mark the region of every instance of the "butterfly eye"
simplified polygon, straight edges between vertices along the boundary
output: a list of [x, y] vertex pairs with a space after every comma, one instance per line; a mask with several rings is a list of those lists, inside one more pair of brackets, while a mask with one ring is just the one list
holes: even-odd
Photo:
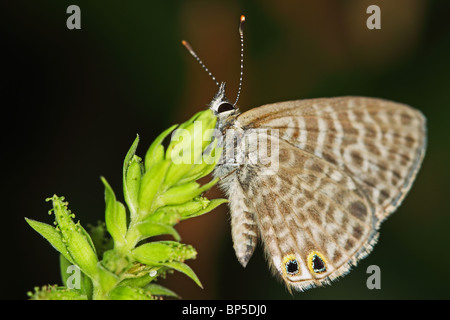
[[232, 104], [225, 102], [221, 104], [220, 104], [218, 108], [218, 111], [216, 112], [220, 113], [232, 110], [234, 110], [234, 108]]
[[295, 255], [288, 255], [283, 259], [283, 263], [285, 270], [286, 274], [291, 276], [295, 275], [299, 273], [299, 266], [297, 261]]
[[319, 274], [324, 272], [327, 270], [326, 265], [326, 260], [322, 254], [316, 251], [313, 251], [309, 254], [308, 259], [308, 265], [311, 271]]

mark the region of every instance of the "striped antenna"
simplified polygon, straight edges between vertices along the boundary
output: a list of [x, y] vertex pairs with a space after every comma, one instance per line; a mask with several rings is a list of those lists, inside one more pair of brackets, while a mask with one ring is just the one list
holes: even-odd
[[233, 106], [237, 106], [236, 105], [240, 96], [242, 86], [243, 76], [243, 61], [244, 47], [243, 28], [245, 20], [245, 16], [243, 15], [241, 15], [240, 19], [239, 30], [241, 47], [240, 52], [240, 75], [239, 86], [237, 95], [236, 100]]
[[198, 62], [202, 67], [208, 74], [216, 84], [218, 86], [220, 86], [219, 82], [216, 79], [209, 70], [198, 56], [193, 50], [191, 46], [187, 41], [183, 40], [182, 41], [183, 46], [189, 51], [189, 52]]

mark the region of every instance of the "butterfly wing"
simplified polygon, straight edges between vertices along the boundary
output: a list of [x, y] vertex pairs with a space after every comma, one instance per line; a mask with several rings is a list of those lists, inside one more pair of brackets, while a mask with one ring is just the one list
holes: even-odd
[[[241, 204], [246, 199], [246, 211], [252, 213], [271, 265], [288, 285], [298, 290], [304, 290], [312, 286], [323, 284], [347, 272], [351, 265], [368, 253], [377, 237], [372, 207], [367, 197], [347, 174], [341, 173], [335, 166], [284, 141], [277, 141], [279, 154], [276, 174], [268, 174], [265, 166], [243, 166], [234, 173], [237, 186], [242, 194]], [[240, 225], [233, 224], [232, 217], [233, 235], [234, 241]], [[237, 216], [236, 211], [237, 207], [230, 206], [233, 215]], [[235, 242], [235, 250], [241, 241]], [[230, 197], [231, 202], [240, 200]], [[268, 136], [269, 140], [275, 138]]]
[[[246, 153], [247, 162], [230, 175], [229, 179], [243, 194], [242, 200], [235, 198], [232, 214], [242, 221], [242, 203], [246, 212], [251, 212], [249, 221], [257, 226], [257, 232], [263, 241], [271, 264], [288, 286], [301, 290], [326, 283], [345, 273], [360, 259], [367, 255], [376, 241], [380, 222], [397, 207], [410, 187], [420, 165], [425, 149], [425, 120], [420, 113], [404, 105], [377, 99], [347, 98], [304, 100], [269, 105], [254, 109], [239, 116], [236, 125], [245, 131], [268, 129], [266, 137], [270, 145], [277, 144], [278, 157], [274, 171], [273, 160], [264, 165], [258, 162], [250, 163], [251, 152]], [[254, 247], [247, 251], [247, 262], [253, 251]], [[255, 150], [255, 140], [251, 145], [247, 150]], [[234, 240], [239, 236], [239, 231], [235, 231]], [[273, 134], [277, 128], [278, 137]]]
[[397, 208], [410, 188], [420, 167], [425, 152], [426, 142], [426, 120], [420, 112], [406, 105], [380, 99], [357, 97], [341, 97], [291, 101], [262, 106], [241, 114], [238, 118], [239, 124], [246, 130], [252, 128], [263, 128], [278, 129], [280, 137], [293, 145], [334, 165], [353, 179], [359, 186], [374, 206], [378, 224]]

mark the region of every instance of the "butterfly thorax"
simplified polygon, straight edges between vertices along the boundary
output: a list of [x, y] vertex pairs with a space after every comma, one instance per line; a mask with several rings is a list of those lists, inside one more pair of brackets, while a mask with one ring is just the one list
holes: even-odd
[[218, 91], [209, 105], [209, 108], [213, 111], [217, 118], [216, 126], [215, 130], [214, 137], [218, 142], [217, 144], [219, 148], [223, 148], [222, 155], [216, 168], [213, 174], [217, 177], [226, 177], [231, 172], [235, 170], [239, 167], [239, 161], [236, 160], [243, 156], [239, 150], [239, 146], [243, 137], [244, 131], [239, 125], [237, 118], [240, 113], [238, 108], [234, 105], [230, 103], [225, 94], [225, 83], [221, 83]]
[[250, 145], [254, 145], [248, 138], [249, 132], [246, 127], [242, 126], [238, 118], [240, 114], [239, 110], [226, 99], [224, 89], [225, 85], [221, 84], [218, 92], [211, 102], [210, 107], [214, 112], [217, 117], [215, 136], [218, 142], [218, 147], [222, 148], [221, 157], [213, 172], [214, 177], [220, 178], [219, 185], [229, 199], [233, 199], [229, 204], [230, 208], [233, 244], [239, 262], [244, 266], [246, 266], [255, 249], [257, 241], [257, 223], [252, 210], [249, 205], [250, 203], [244, 197], [245, 192], [242, 188], [242, 184], [246, 184], [251, 178], [253, 170], [249, 169], [255, 165], [249, 161], [249, 157], [255, 150]]

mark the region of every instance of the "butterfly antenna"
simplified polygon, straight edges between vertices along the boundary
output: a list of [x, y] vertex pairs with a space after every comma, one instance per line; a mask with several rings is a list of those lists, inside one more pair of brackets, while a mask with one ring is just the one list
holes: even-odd
[[209, 70], [198, 56], [193, 50], [191, 46], [187, 41], [183, 40], [182, 39], [182, 44], [197, 61], [208, 74], [216, 84], [218, 86], [220, 86], [219, 82], [216, 79]]
[[243, 76], [243, 66], [244, 48], [244, 44], [243, 29], [245, 20], [245, 16], [241, 14], [239, 27], [240, 41], [241, 45], [240, 46], [240, 75], [239, 86], [237, 95], [236, 100], [234, 104], [235, 107], [237, 103], [240, 96], [242, 86]]

